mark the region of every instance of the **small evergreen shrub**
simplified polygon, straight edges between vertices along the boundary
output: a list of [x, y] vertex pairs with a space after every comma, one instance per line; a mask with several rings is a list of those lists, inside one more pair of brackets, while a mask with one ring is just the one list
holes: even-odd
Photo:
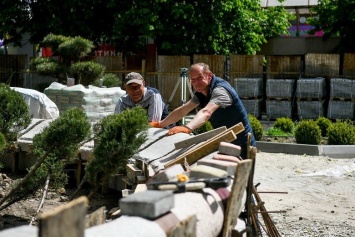
[[30, 115], [28, 106], [23, 98], [20, 93], [13, 90], [7, 85], [3, 83], [0, 83], [0, 131], [5, 137], [7, 141], [16, 141], [18, 132], [25, 128], [29, 125], [31, 121], [31, 117]]
[[337, 121], [337, 122], [329, 126], [328, 131], [328, 144], [331, 145], [355, 145], [355, 128], [353, 124], [349, 121]]
[[79, 83], [85, 86], [91, 84], [96, 80], [102, 76], [105, 70], [105, 66], [95, 62], [87, 61], [85, 62], [78, 62], [71, 65], [70, 72], [74, 77], [79, 79]]
[[311, 120], [302, 120], [301, 122], [297, 124], [294, 131], [294, 135], [297, 143], [304, 144], [305, 144], [319, 145], [322, 139], [321, 133], [321, 130], [315, 121]]
[[316, 121], [317, 125], [320, 127], [322, 136], [324, 137], [327, 136], [328, 127], [332, 124], [331, 120], [325, 117], [319, 117]]
[[0, 153], [1, 155], [1, 151], [5, 148], [6, 143], [6, 139], [4, 135], [0, 132]]
[[260, 121], [253, 115], [252, 114], [248, 114], [249, 121], [251, 125], [253, 132], [254, 137], [257, 141], [261, 140], [264, 132], [264, 128]]
[[200, 134], [205, 132], [210, 131], [214, 129], [212, 125], [208, 120], [207, 122], [203, 124], [203, 125], [198, 128], [194, 130], [194, 134]]
[[[117, 87], [120, 86], [121, 83], [119, 79], [115, 74], [111, 73], [107, 73], [101, 78], [103, 81], [102, 86], [103, 86], [107, 88], [113, 87]], [[100, 79], [96, 79], [93, 83], [94, 86], [100, 86]]]
[[283, 131], [287, 133], [292, 133], [294, 128], [294, 124], [291, 118], [283, 117], [281, 118], [277, 118], [273, 126], [275, 128], [281, 129]]

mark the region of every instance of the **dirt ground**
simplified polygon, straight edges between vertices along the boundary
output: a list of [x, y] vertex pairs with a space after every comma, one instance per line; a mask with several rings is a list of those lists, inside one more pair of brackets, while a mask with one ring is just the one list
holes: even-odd
[[[355, 192], [355, 159], [335, 159], [319, 156], [307, 156], [257, 152], [254, 184], [260, 184], [257, 188], [267, 210], [271, 211], [270, 215], [282, 236], [355, 236], [355, 203], [353, 199]], [[25, 200], [18, 202], [0, 212], [0, 229], [10, 228], [21, 225], [27, 225], [34, 219], [33, 225], [38, 224], [35, 218], [40, 198], [40, 192]], [[118, 194], [104, 196], [98, 193], [90, 204], [89, 213], [103, 206], [109, 211], [118, 205]], [[50, 192], [47, 196], [42, 213], [64, 203], [63, 200], [74, 191], [75, 187], [68, 187], [65, 193]], [[8, 179], [16, 179], [15, 174], [7, 173]], [[83, 190], [82, 195], [90, 190]], [[287, 192], [287, 194], [275, 193], [276, 192]], [[284, 213], [276, 213], [279, 211], [287, 211]], [[4, 181], [0, 180], [3, 186]]]
[[[256, 166], [254, 180], [254, 184], [261, 183], [257, 188], [258, 192], [267, 192], [265, 193], [260, 193], [261, 198], [265, 203], [266, 211], [286, 211], [286, 213], [269, 213], [282, 236], [355, 236], [355, 204], [354, 200], [355, 190], [355, 158], [351, 159], [333, 159], [321, 156], [293, 155], [278, 153], [268, 153], [258, 152], [256, 158]], [[287, 192], [287, 194], [273, 193], [271, 192]]]

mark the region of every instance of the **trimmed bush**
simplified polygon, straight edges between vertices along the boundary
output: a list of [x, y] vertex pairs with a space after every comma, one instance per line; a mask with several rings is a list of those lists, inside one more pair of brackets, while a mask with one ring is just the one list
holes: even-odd
[[283, 131], [287, 133], [292, 133], [294, 128], [294, 124], [291, 118], [283, 117], [281, 118], [277, 118], [273, 126], [274, 128], [281, 129]]
[[332, 124], [328, 127], [328, 144], [331, 145], [355, 145], [355, 128], [353, 124], [349, 121], [337, 121], [336, 123]]
[[324, 137], [327, 136], [328, 127], [333, 124], [332, 123], [331, 120], [325, 117], [319, 117], [316, 121], [317, 125], [320, 127], [322, 136]]
[[254, 115], [250, 114], [248, 114], [249, 121], [251, 125], [253, 132], [254, 137], [257, 141], [261, 140], [263, 135], [264, 129], [263, 125], [261, 123]]
[[[115, 74], [111, 73], [107, 73], [101, 78], [103, 81], [102, 86], [105, 86], [107, 88], [113, 87], [117, 87], [120, 86], [121, 83], [119, 79]], [[94, 86], [100, 86], [100, 79], [96, 79], [93, 83]]]
[[79, 78], [79, 84], [86, 86], [93, 83], [96, 80], [102, 76], [105, 70], [105, 66], [94, 62], [89, 61], [85, 62], [78, 62], [71, 65], [70, 72], [75, 78]]
[[5, 137], [7, 141], [16, 141], [18, 132], [25, 128], [29, 125], [31, 121], [31, 117], [30, 115], [28, 106], [23, 98], [20, 93], [13, 90], [7, 85], [3, 83], [0, 83], [0, 131]]
[[295, 128], [294, 135], [297, 143], [302, 144], [308, 144], [317, 145], [321, 143], [322, 138], [321, 134], [321, 130], [315, 121], [311, 120], [302, 120]]

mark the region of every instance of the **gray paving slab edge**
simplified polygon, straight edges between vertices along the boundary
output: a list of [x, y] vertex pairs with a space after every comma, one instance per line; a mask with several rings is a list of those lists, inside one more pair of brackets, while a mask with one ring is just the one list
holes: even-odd
[[257, 141], [256, 144], [257, 150], [262, 152], [277, 153], [295, 154], [302, 155], [306, 154], [307, 155], [313, 155], [329, 157], [334, 158], [355, 158], [355, 145], [311, 145], [301, 144], [279, 143], [267, 142]]

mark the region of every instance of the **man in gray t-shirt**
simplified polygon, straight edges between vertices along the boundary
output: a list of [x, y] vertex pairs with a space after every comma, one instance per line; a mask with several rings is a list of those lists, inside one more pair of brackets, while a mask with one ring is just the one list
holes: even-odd
[[149, 121], [158, 121], [165, 118], [168, 114], [166, 107], [161, 95], [157, 89], [148, 87], [145, 86], [145, 82], [143, 78], [140, 74], [135, 72], [131, 72], [125, 77], [124, 84], [125, 89], [127, 94], [121, 97], [117, 103], [115, 109], [115, 113], [121, 113], [123, 110], [139, 106], [147, 110], [148, 117]]

